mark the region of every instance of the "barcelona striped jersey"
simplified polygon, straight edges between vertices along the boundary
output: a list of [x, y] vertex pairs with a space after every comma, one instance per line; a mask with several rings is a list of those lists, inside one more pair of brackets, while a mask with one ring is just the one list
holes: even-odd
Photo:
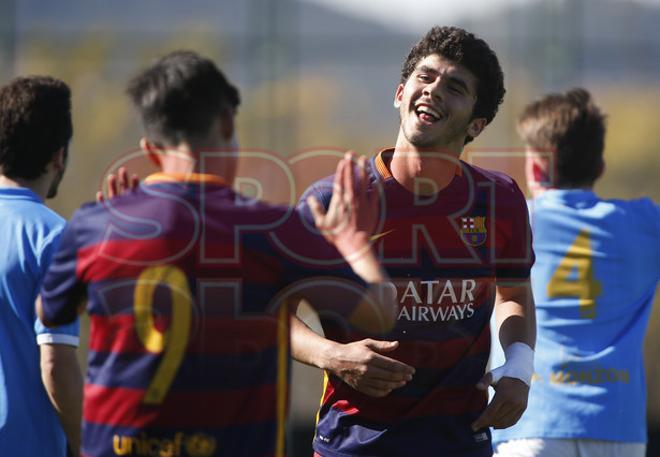
[[[484, 374], [490, 351], [489, 320], [493, 309], [496, 285], [517, 283], [527, 279], [534, 259], [524, 196], [512, 179], [505, 175], [480, 169], [455, 159], [447, 161], [456, 171], [452, 181], [444, 189], [426, 196], [410, 192], [393, 178], [388, 168], [393, 150], [385, 150], [371, 160], [368, 171], [373, 188], [381, 191], [382, 222], [376, 242], [377, 251], [396, 287], [399, 309], [396, 327], [386, 336], [373, 335], [332, 316], [321, 317], [326, 338], [345, 343], [370, 337], [400, 341], [399, 348], [386, 355], [415, 367], [416, 372], [411, 381], [382, 398], [371, 397], [360, 393], [331, 374], [326, 374], [313, 447], [322, 457], [337, 457], [350, 455], [373, 456], [415, 456], [430, 455], [479, 457], [492, 455], [490, 432], [486, 429], [472, 432], [470, 424], [485, 410], [487, 394], [477, 389], [476, 384]], [[331, 177], [314, 184], [306, 193], [316, 195], [327, 206], [332, 192]]]
[[210, 175], [177, 176], [160, 174], [149, 177], [138, 189], [103, 204], [87, 204], [77, 211], [68, 225], [43, 288], [43, 309], [48, 322], [61, 323], [72, 320], [86, 295], [91, 324], [87, 376], [84, 391], [83, 456], [283, 456], [289, 361], [288, 307], [280, 305], [285, 288], [301, 278], [308, 277], [314, 269], [285, 255], [290, 242], [301, 242], [322, 251], [330, 246], [316, 238], [306, 242], [307, 229], [291, 208], [268, 205], [236, 195], [220, 178]]

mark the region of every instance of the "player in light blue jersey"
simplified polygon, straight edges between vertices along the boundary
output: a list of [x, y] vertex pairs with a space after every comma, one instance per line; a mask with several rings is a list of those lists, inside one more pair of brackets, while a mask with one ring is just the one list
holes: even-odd
[[68, 440], [71, 454], [78, 455], [81, 414], [82, 381], [76, 357], [78, 341], [78, 323], [48, 330], [36, 319], [35, 300], [65, 224], [65, 220], [44, 205], [44, 199], [54, 197], [66, 165], [67, 147], [72, 135], [70, 89], [62, 82], [48, 77], [30, 77], [16, 79], [0, 89], [0, 455], [27, 457], [65, 457]]
[[[660, 274], [660, 210], [649, 198], [628, 201], [600, 199], [591, 189], [604, 170], [603, 153], [605, 130], [605, 117], [585, 89], [574, 89], [564, 94], [551, 94], [529, 105], [519, 119], [518, 130], [528, 149], [526, 172], [534, 198], [529, 207], [537, 259], [531, 275], [537, 310], [538, 330], [534, 376], [527, 410], [516, 426], [494, 432], [498, 457], [560, 457], [644, 457], [646, 445], [646, 392], [642, 348], [654, 294]], [[494, 354], [496, 367], [501, 354]]]

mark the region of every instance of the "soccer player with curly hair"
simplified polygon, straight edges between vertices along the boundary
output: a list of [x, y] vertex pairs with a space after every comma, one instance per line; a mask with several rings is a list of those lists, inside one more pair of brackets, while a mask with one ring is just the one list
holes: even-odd
[[[409, 456], [432, 455], [473, 457], [492, 456], [489, 427], [503, 428], [513, 425], [525, 410], [531, 377], [535, 339], [534, 305], [529, 288], [529, 272], [534, 260], [525, 197], [509, 176], [470, 165], [459, 159], [465, 144], [476, 138], [493, 119], [504, 96], [503, 74], [496, 55], [482, 39], [456, 27], [434, 27], [413, 47], [403, 65], [400, 82], [395, 91], [394, 104], [401, 119], [395, 147], [381, 151], [369, 163], [369, 179], [383, 188], [381, 225], [375, 241], [380, 257], [397, 287], [398, 325], [383, 339], [329, 316], [320, 316], [325, 337], [320, 337], [295, 317], [292, 321], [292, 347], [294, 358], [325, 370], [325, 384], [313, 445], [314, 451], [322, 457], [359, 456]], [[508, 356], [505, 364], [486, 374], [490, 349], [489, 320], [494, 309], [500, 324], [498, 337]], [[313, 184], [307, 193], [328, 204], [332, 191], [329, 178]], [[487, 405], [487, 385], [496, 387], [494, 399]]]

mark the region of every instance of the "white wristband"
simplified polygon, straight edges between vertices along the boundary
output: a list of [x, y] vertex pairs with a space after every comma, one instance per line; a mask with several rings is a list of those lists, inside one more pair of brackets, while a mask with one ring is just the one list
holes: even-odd
[[527, 344], [520, 342], [514, 342], [507, 347], [504, 352], [506, 360], [505, 364], [491, 371], [492, 379], [491, 384], [494, 385], [503, 377], [510, 377], [520, 380], [529, 386], [531, 384], [531, 380], [534, 370], [534, 350]]

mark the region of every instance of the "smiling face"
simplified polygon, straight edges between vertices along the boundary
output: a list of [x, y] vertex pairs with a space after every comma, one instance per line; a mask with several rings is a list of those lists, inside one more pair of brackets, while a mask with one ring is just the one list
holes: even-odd
[[436, 54], [432, 54], [420, 60], [412, 73], [405, 83], [398, 86], [396, 91], [394, 105], [399, 109], [401, 124], [397, 146], [413, 149], [429, 148], [461, 152], [467, 135], [476, 137], [486, 125], [486, 119], [480, 118], [472, 119], [473, 108], [476, 101], [477, 85], [476, 77], [462, 65]]

